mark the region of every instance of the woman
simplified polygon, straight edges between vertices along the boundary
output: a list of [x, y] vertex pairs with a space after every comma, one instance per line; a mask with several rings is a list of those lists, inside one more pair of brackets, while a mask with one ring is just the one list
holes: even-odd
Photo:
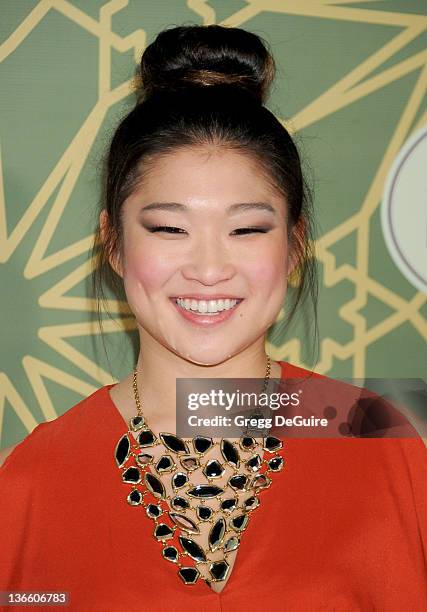
[[[380, 610], [425, 610], [427, 595], [425, 564], [426, 495], [421, 483], [425, 448], [419, 439], [341, 439], [281, 440], [277, 437], [244, 436], [233, 443], [196, 436], [188, 440], [162, 434], [176, 432], [176, 378], [244, 378], [269, 380], [308, 377], [312, 373], [285, 362], [271, 362], [265, 351], [265, 337], [286, 299], [290, 319], [305, 295], [316, 296], [316, 280], [311, 248], [311, 212], [297, 149], [287, 131], [264, 105], [274, 74], [274, 60], [259, 37], [236, 28], [187, 26], [164, 30], [142, 55], [139, 102], [116, 129], [107, 157], [103, 204], [95, 245], [101, 244], [95, 283], [98, 295], [109, 268], [123, 284], [129, 306], [136, 318], [141, 346], [135, 370], [116, 385], [106, 385], [53, 421], [41, 424], [9, 454], [0, 472], [0, 520], [3, 549], [0, 590], [68, 592], [71, 610], [186, 610], [193, 605], [204, 611], [268, 607], [295, 610]], [[287, 278], [298, 268], [299, 288], [287, 297]]]

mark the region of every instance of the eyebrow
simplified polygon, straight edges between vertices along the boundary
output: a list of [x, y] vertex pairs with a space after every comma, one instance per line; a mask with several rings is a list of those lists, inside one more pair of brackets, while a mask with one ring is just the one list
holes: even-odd
[[[239, 203], [231, 204], [227, 209], [229, 213], [248, 210], [264, 210], [275, 215], [276, 211], [272, 205], [262, 202], [249, 202], [247, 203]], [[189, 207], [181, 203], [171, 202], [154, 202], [144, 206], [141, 210], [141, 212], [152, 210], [165, 210], [181, 212], [189, 210]]]

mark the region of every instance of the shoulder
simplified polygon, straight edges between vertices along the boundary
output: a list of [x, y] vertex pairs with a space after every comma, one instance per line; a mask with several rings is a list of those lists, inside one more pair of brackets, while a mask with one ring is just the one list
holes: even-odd
[[0, 451], [0, 474], [13, 471], [33, 475], [38, 466], [44, 461], [47, 463], [53, 459], [55, 454], [64, 456], [71, 453], [83, 444], [88, 432], [92, 431], [97, 419], [97, 415], [105, 400], [106, 386], [96, 390], [91, 394], [70, 408], [66, 412], [52, 420], [40, 423], [21, 441]]

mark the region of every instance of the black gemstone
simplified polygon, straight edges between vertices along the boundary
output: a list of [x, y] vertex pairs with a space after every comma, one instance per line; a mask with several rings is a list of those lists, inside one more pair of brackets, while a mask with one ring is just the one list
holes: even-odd
[[149, 472], [145, 472], [145, 482], [147, 486], [152, 493], [156, 497], [165, 498], [165, 489], [163, 483], [155, 476]]
[[260, 467], [262, 462], [261, 457], [257, 454], [253, 455], [250, 459], [246, 461], [246, 467], [251, 470], [253, 471], [257, 471]]
[[154, 536], [159, 539], [162, 539], [170, 537], [173, 535], [173, 531], [169, 526], [164, 523], [160, 523], [155, 527], [154, 532]]
[[172, 484], [175, 489], [183, 487], [188, 481], [188, 477], [185, 473], [177, 472], [172, 478]]
[[156, 440], [156, 438], [153, 432], [152, 431], [147, 429], [142, 431], [141, 432], [138, 437], [138, 442], [141, 447], [152, 446]]
[[225, 579], [227, 575], [229, 569], [229, 565], [224, 561], [219, 561], [212, 563], [210, 566], [210, 571], [215, 581], [221, 581]]
[[130, 419], [130, 428], [134, 431], [136, 431], [141, 428], [144, 424], [144, 418], [141, 416], [135, 416]]
[[202, 485], [197, 485], [188, 490], [187, 494], [192, 497], [203, 498], [210, 498], [215, 497], [223, 493], [223, 489], [217, 486], [213, 485], [206, 485], [200, 484]]
[[249, 520], [249, 515], [245, 513], [237, 516], [231, 519], [231, 524], [233, 528], [237, 530], [241, 530], [245, 529]]
[[184, 550], [188, 553], [190, 557], [197, 561], [207, 561], [206, 556], [202, 548], [194, 541], [190, 539], [183, 536], [179, 536], [179, 540]]
[[169, 470], [173, 467], [173, 463], [171, 458], [169, 456], [165, 455], [161, 457], [157, 463], [156, 467], [157, 471], [165, 471]]
[[165, 559], [170, 560], [168, 561], [176, 562], [178, 559], [178, 550], [173, 546], [167, 546], [163, 549], [162, 553]]
[[269, 468], [273, 471], [278, 471], [282, 469], [284, 461], [282, 457], [274, 457], [268, 461]]
[[160, 433], [160, 437], [166, 447], [176, 453], [184, 453], [188, 454], [189, 450], [185, 442], [180, 438], [172, 434]]
[[252, 496], [247, 499], [246, 499], [244, 503], [245, 507], [247, 510], [251, 510], [255, 508], [259, 505], [259, 501], [258, 497], [254, 496]]
[[281, 448], [282, 448], [283, 444], [281, 440], [276, 437], [272, 436], [267, 436], [264, 440], [264, 447], [263, 445], [264, 450], [269, 451], [267, 452], [272, 452]]
[[136, 489], [134, 489], [128, 496], [128, 501], [130, 505], [136, 505], [140, 504], [142, 499], [142, 495], [140, 491]]
[[130, 442], [127, 434], [122, 436], [117, 444], [115, 452], [115, 457], [118, 467], [122, 466], [126, 460], [128, 456], [130, 448]]
[[209, 546], [212, 552], [213, 552], [220, 546], [226, 530], [226, 524], [224, 519], [220, 518], [213, 526], [210, 531], [209, 536]]
[[243, 449], [249, 450], [253, 448], [255, 444], [255, 440], [253, 437], [247, 436], [242, 436], [240, 440], [240, 444]]
[[231, 465], [236, 468], [240, 467], [239, 466], [239, 454], [237, 450], [233, 444], [229, 440], [223, 439], [221, 442], [221, 452], [225, 460]]
[[203, 473], [207, 476], [205, 477], [212, 478], [219, 477], [223, 474], [224, 470], [223, 466], [216, 460], [214, 459], [207, 462], [205, 469], [204, 467]]
[[131, 483], [136, 483], [140, 482], [141, 476], [139, 469], [135, 467], [131, 466], [124, 471], [122, 475], [123, 479], [124, 482]]
[[234, 489], [239, 490], [244, 490], [248, 479], [246, 475], [237, 475], [230, 477], [230, 478], [228, 482], [230, 486]]
[[199, 576], [199, 572], [197, 568], [189, 567], [182, 567], [178, 572], [178, 573], [186, 585], [187, 584], [194, 584], [197, 580]]
[[238, 501], [234, 498], [230, 499], [226, 499], [221, 502], [221, 509], [226, 512], [231, 512], [236, 506], [237, 502]]
[[158, 505], [152, 504], [148, 504], [146, 508], [146, 512], [149, 517], [152, 518], [157, 518], [161, 515], [163, 511], [162, 510]]
[[209, 438], [201, 436], [198, 436], [193, 439], [193, 446], [196, 452], [200, 453], [201, 454], [205, 453], [213, 444], [213, 442], [212, 438]]
[[206, 506], [198, 506], [196, 511], [197, 515], [200, 520], [209, 520], [212, 515], [213, 511], [210, 507]]
[[178, 509], [188, 509], [190, 506], [189, 502], [184, 498], [182, 497], [177, 496], [172, 499], [171, 504], [173, 508]]

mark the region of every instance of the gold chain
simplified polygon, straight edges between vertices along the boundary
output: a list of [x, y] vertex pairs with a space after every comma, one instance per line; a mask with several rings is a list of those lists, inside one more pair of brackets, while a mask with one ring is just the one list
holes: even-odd
[[[137, 381], [137, 374], [138, 370], [135, 366], [133, 373], [133, 388], [134, 396], [137, 408], [137, 412], [138, 416], [143, 416], [140, 398], [138, 390]], [[271, 368], [271, 360], [269, 355], [267, 355], [267, 361], [266, 372], [263, 384], [262, 392], [263, 394], [266, 390], [270, 376]], [[144, 422], [147, 425], [146, 421], [144, 416]]]

